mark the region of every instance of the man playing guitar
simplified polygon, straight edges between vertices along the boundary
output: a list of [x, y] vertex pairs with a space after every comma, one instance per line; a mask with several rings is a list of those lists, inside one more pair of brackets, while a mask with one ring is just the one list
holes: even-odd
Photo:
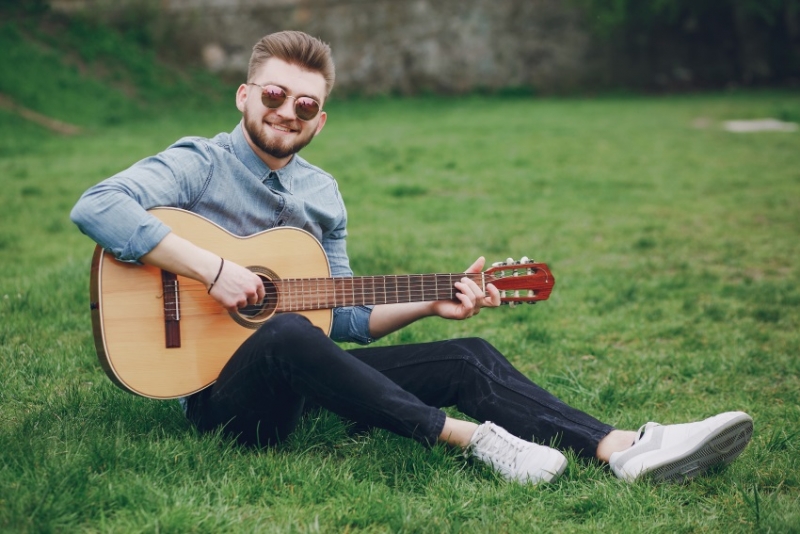
[[[330, 336], [299, 313], [280, 313], [265, 322], [228, 355], [214, 383], [182, 399], [188, 417], [202, 432], [220, 428], [244, 444], [263, 446], [277, 444], [294, 430], [309, 400], [360, 424], [379, 427], [430, 446], [438, 440], [463, 449], [511, 480], [533, 484], [555, 480], [566, 469], [566, 456], [548, 444], [609, 463], [614, 474], [624, 479], [684, 480], [705, 472], [709, 467], [730, 462], [744, 450], [752, 435], [752, 419], [743, 412], [727, 412], [699, 422], [664, 426], [649, 422], [637, 432], [617, 429], [565, 404], [520, 373], [490, 344], [479, 338], [449, 340], [423, 344], [343, 350], [333, 340], [366, 344], [427, 316], [464, 320], [500, 303], [500, 292], [491, 282], [482, 287], [471, 274], [482, 272], [484, 259], [479, 257], [453, 285], [455, 298], [386, 304], [335, 307]], [[118, 260], [153, 267], [198, 283], [221, 308], [235, 314], [266, 299], [265, 278], [249, 268], [178, 234], [149, 210], [161, 207], [179, 208], [203, 217], [236, 236], [247, 236], [278, 227], [299, 228], [311, 234], [322, 244], [333, 278], [352, 277], [345, 245], [347, 216], [335, 179], [297, 155], [325, 126], [327, 114], [323, 109], [335, 78], [329, 46], [301, 32], [281, 32], [266, 36], [253, 47], [247, 81], [237, 89], [236, 104], [243, 118], [231, 133], [221, 133], [211, 139], [186, 138], [87, 190], [70, 214], [78, 227]], [[441, 407], [452, 406], [481, 423], [446, 416]]]

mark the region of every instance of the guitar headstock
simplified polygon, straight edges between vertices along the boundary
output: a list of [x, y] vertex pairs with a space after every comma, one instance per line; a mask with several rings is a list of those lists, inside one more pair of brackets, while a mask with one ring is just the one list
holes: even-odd
[[549, 297], [555, 282], [554, 278], [547, 265], [543, 263], [535, 262], [523, 256], [518, 262], [510, 258], [503, 262], [494, 263], [491, 268], [484, 272], [486, 283], [492, 283], [500, 291], [502, 304], [507, 304], [512, 307], [519, 303], [534, 303], [541, 300], [545, 300]]

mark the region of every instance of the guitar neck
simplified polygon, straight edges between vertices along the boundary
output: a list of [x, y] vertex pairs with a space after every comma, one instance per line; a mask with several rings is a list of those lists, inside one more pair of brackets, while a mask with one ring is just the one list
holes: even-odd
[[485, 277], [483, 273], [448, 273], [438, 274], [371, 276], [344, 278], [320, 278], [286, 279], [273, 281], [280, 295], [277, 312], [293, 312], [361, 305], [369, 305], [454, 299], [456, 291], [454, 284], [466, 276], [470, 278], [485, 290]]

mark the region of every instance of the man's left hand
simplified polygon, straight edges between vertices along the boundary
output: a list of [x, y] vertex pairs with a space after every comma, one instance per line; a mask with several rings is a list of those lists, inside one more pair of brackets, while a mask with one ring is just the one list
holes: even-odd
[[[486, 284], [486, 294], [470, 277], [465, 277], [454, 284], [457, 290], [456, 297], [457, 301], [450, 300], [436, 301], [433, 305], [434, 313], [442, 318], [458, 320], [463, 320], [479, 313], [482, 307], [496, 307], [500, 305], [500, 297], [499, 290], [492, 284]], [[480, 257], [467, 269], [465, 273], [480, 273], [484, 267], [485, 261], [484, 257]]]

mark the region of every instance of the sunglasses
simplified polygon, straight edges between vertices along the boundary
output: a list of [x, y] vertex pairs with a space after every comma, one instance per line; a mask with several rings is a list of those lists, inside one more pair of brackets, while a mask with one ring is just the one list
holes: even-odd
[[297, 97], [287, 95], [286, 91], [280, 87], [273, 85], [267, 85], [263, 86], [249, 81], [247, 85], [253, 85], [262, 88], [261, 100], [265, 107], [272, 109], [278, 108], [289, 98], [294, 99], [294, 111], [298, 119], [305, 121], [311, 120], [317, 116], [320, 111], [320, 105], [317, 101], [310, 97], [305, 96]]

